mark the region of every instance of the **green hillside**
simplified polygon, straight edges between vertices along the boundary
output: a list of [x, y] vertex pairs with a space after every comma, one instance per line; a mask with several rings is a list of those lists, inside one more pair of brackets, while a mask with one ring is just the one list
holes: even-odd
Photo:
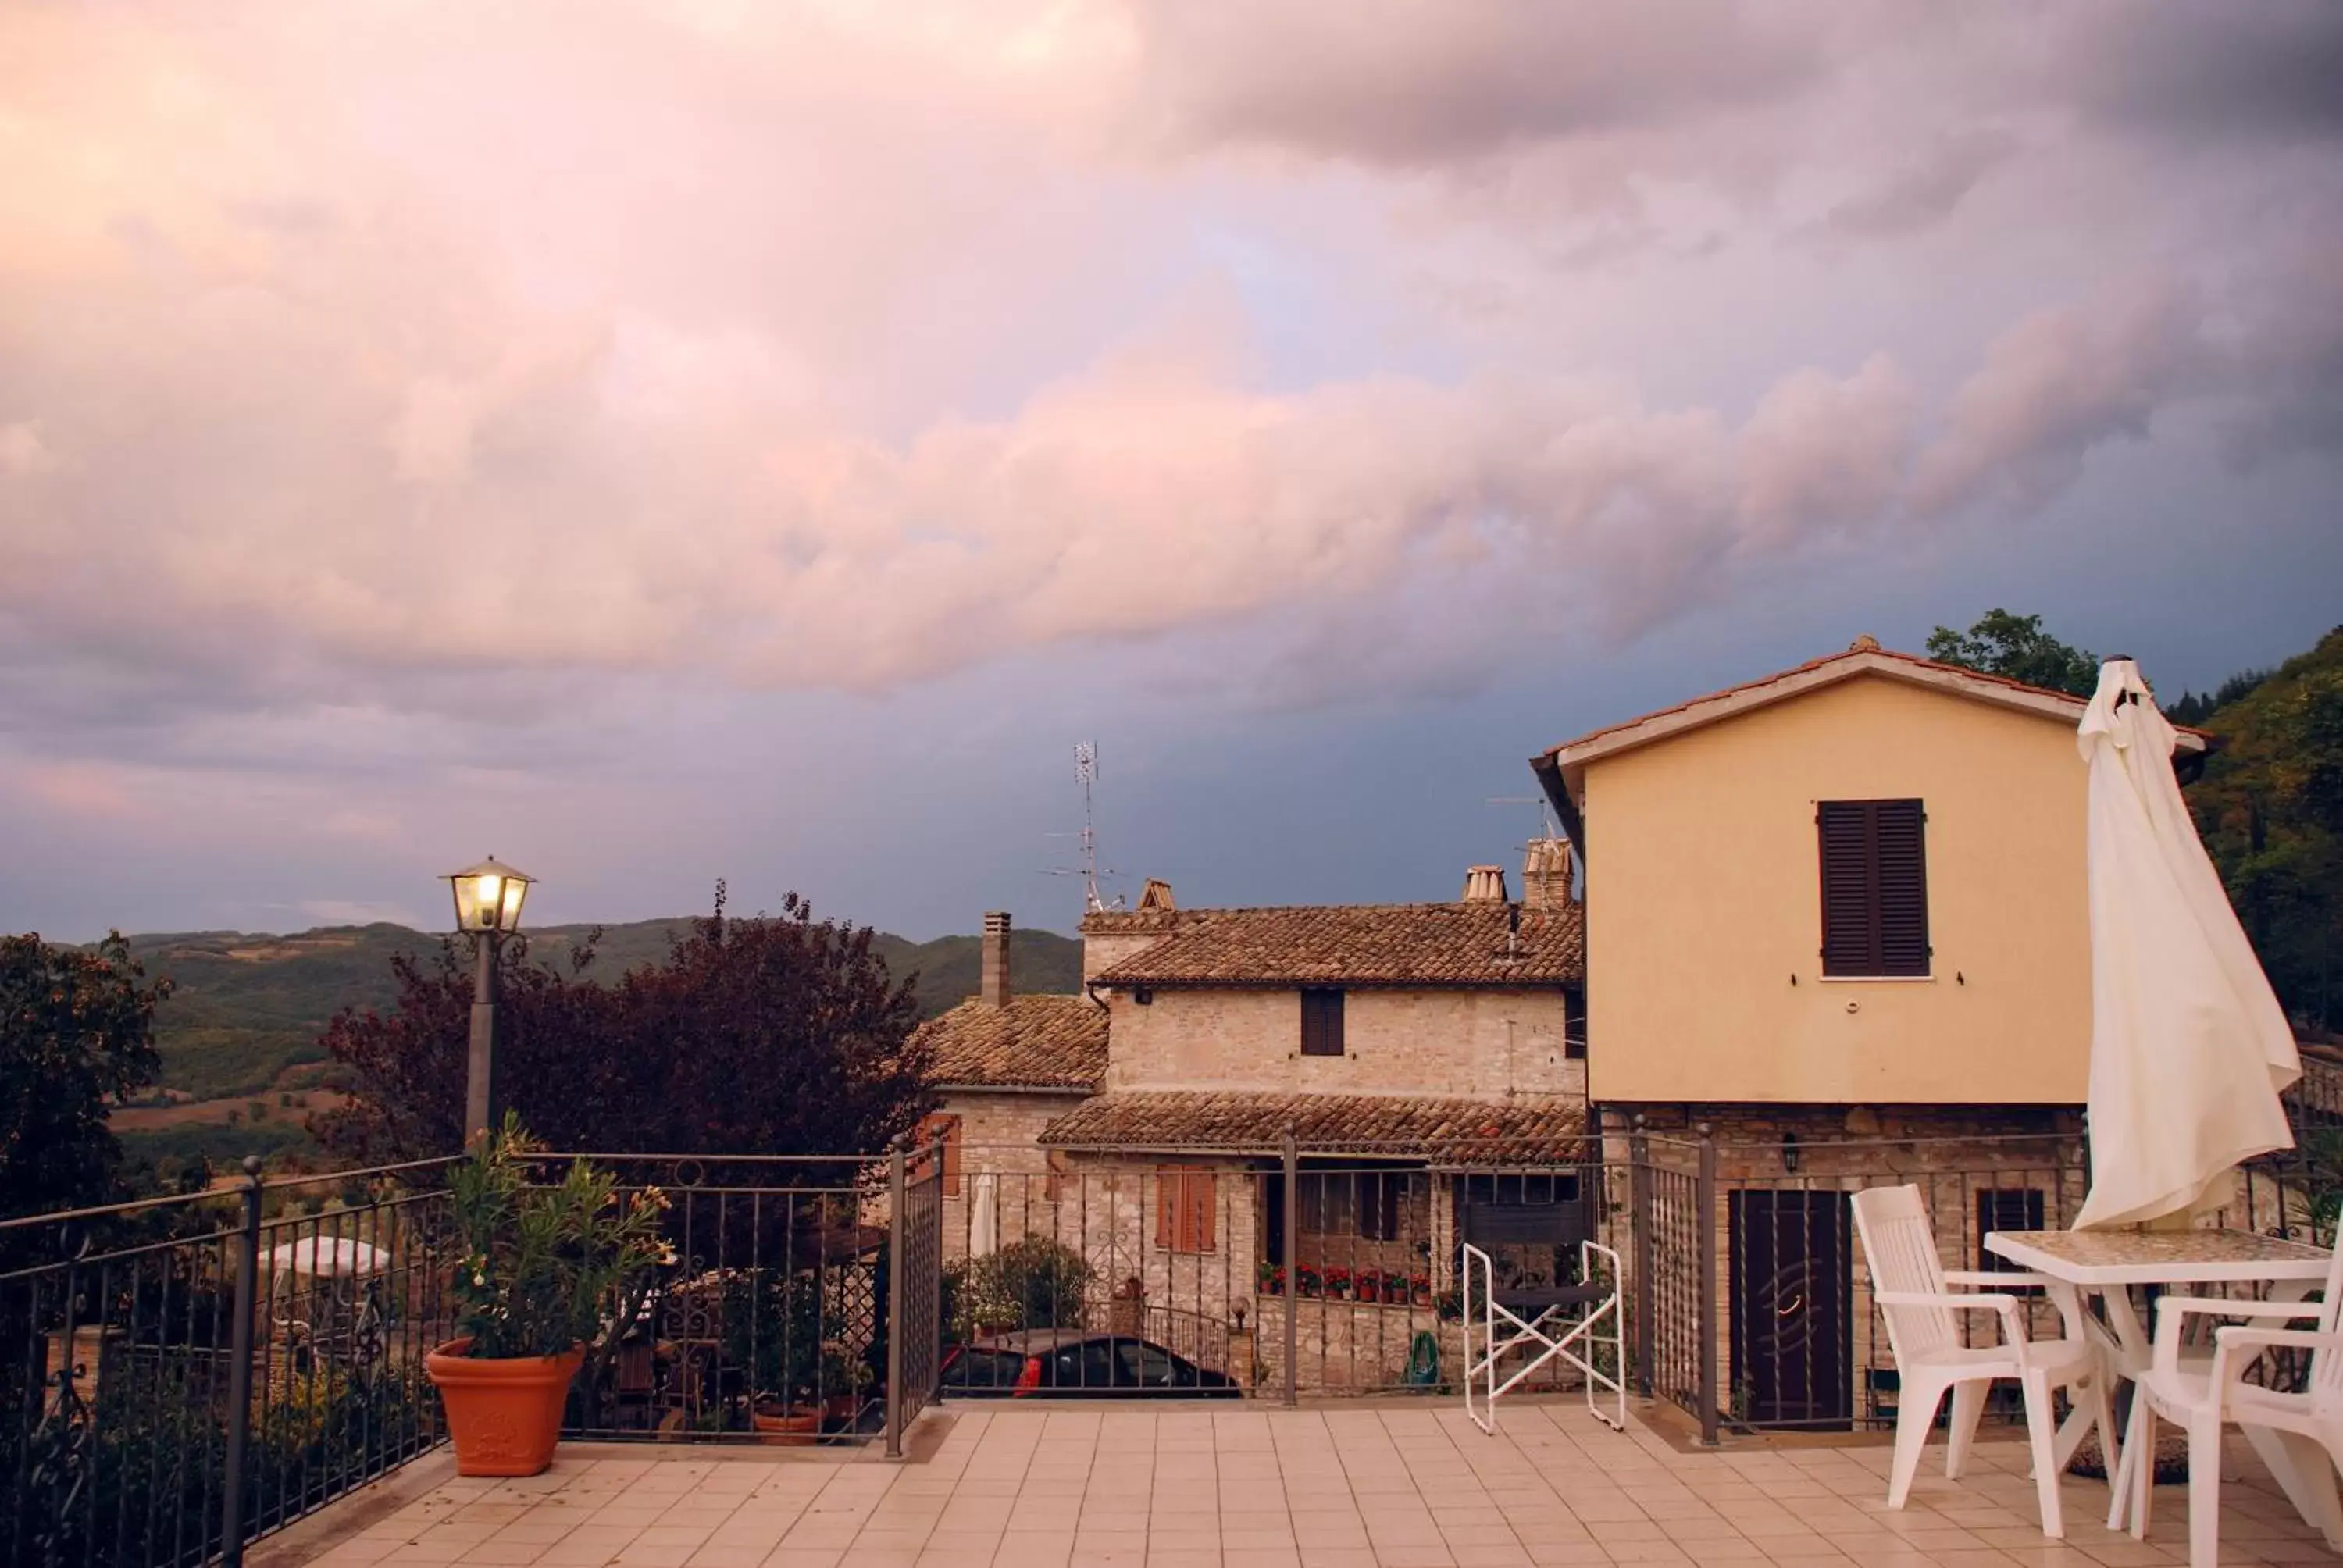
[[[324, 928], [285, 936], [224, 932], [163, 933], [131, 937], [132, 949], [151, 975], [168, 975], [176, 991], [158, 1011], [156, 1039], [166, 1066], [162, 1087], [202, 1100], [256, 1094], [275, 1085], [287, 1068], [325, 1060], [317, 1036], [342, 1006], [387, 1007], [396, 999], [390, 960], [399, 951], [427, 953], [439, 939], [397, 925]], [[932, 1016], [976, 992], [980, 939], [957, 935], [919, 944], [882, 932], [874, 940], [893, 974], [916, 974], [922, 1016]], [[1050, 932], [1021, 930], [1012, 938], [1012, 970], [1019, 990], [1071, 992], [1080, 983], [1080, 942]], [[593, 972], [608, 980], [665, 958], [669, 935], [685, 930], [689, 921], [679, 917], [606, 926]], [[529, 932], [532, 960], [560, 962], [591, 928], [560, 925]]]

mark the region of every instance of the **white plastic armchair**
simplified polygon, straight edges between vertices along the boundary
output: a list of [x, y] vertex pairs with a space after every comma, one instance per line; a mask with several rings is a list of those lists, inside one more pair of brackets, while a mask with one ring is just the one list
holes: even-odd
[[[2047, 1537], [2064, 1536], [2057, 1476], [2087, 1426], [2077, 1426], [2061, 1455], [2051, 1399], [2053, 1390], [2066, 1389], [2100, 1431], [2103, 1448], [2111, 1446], [2114, 1428], [2108, 1401], [2108, 1379], [2097, 1352], [2056, 1292], [2065, 1337], [2040, 1342], [2029, 1339], [2024, 1305], [2010, 1289], [2047, 1283], [2024, 1272], [1946, 1271], [1919, 1190], [1910, 1185], [1858, 1191], [1851, 1201], [1869, 1266], [1875, 1302], [1883, 1312], [1899, 1375], [1897, 1424], [1887, 1504], [1900, 1510], [1906, 1503], [1936, 1414], [1948, 1391], [1953, 1395], [1946, 1475], [1957, 1480], [1969, 1452], [1991, 1382], [2014, 1378], [2022, 1387], [2043, 1531]], [[1993, 1312], [2000, 1342], [1978, 1347], [1963, 1343], [1956, 1313]], [[1976, 1294], [1956, 1291], [1956, 1286], [1997, 1288]]]
[[[2152, 1464], [2158, 1418], [2182, 1425], [2188, 1437], [2190, 1563], [2207, 1568], [2217, 1562], [2221, 1432], [2226, 1422], [2272, 1439], [2258, 1446], [2283, 1487], [2336, 1550], [2343, 1550], [2343, 1507], [2338, 1507], [2334, 1466], [2343, 1456], [2343, 1335], [2338, 1335], [2336, 1272], [2343, 1271], [2343, 1249], [2339, 1249], [2324, 1302], [2276, 1302], [2167, 1295], [2158, 1302], [2152, 1364], [2137, 1382], [2116, 1505], [2129, 1508], [2131, 1534], [2144, 1538], [2153, 1501]], [[2309, 1352], [2309, 1375], [2301, 1392], [2280, 1392], [2242, 1381], [2268, 1350], [2298, 1349]], [[2314, 1330], [2225, 1325], [2216, 1330], [2210, 1361], [2184, 1355], [2185, 1324], [2197, 1317], [2252, 1318], [2268, 1322], [2313, 1321]]]

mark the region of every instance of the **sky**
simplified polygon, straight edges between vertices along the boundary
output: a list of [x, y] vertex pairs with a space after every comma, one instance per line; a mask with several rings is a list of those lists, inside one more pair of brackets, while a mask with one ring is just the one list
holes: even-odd
[[809, 895], [817, 911], [920, 938], [976, 930], [986, 909], [1061, 931], [1077, 921], [1075, 742], [1099, 746], [1096, 818], [1110, 894], [1161, 875], [1188, 904], [1444, 899], [1538, 829], [1528, 756], [1577, 732], [1876, 637], [1896, 648], [2004, 605], [2094, 650], [2133, 654], [2168, 695], [2297, 653], [2343, 618], [2343, 16], [2332, 0], [2008, 3], [1333, 0], [357, 0], [332, 6], [15, 0], [0, 12], [0, 928], [85, 940], [109, 929], [281, 930], [371, 919], [445, 925], [444, 873], [491, 852], [538, 877], [532, 920], [625, 920]]

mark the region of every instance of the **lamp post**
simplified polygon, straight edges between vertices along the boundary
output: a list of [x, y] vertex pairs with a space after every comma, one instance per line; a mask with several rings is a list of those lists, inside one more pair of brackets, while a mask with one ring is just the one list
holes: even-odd
[[470, 1020], [468, 1070], [464, 1126], [466, 1145], [493, 1129], [498, 1108], [493, 1082], [498, 949], [503, 939], [518, 930], [521, 908], [532, 879], [493, 858], [444, 878], [451, 883], [458, 931], [472, 932], [476, 945], [475, 994]]

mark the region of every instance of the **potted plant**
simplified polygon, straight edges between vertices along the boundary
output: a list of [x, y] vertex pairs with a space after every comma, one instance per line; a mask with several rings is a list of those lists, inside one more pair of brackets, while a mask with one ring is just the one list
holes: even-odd
[[1427, 1307], [1433, 1305], [1433, 1289], [1431, 1278], [1425, 1274], [1415, 1274], [1411, 1277], [1409, 1283], [1413, 1304], [1421, 1307]]
[[1330, 1298], [1337, 1300], [1349, 1300], [1353, 1292], [1353, 1278], [1352, 1271], [1345, 1267], [1336, 1266], [1326, 1269], [1322, 1275], [1322, 1283], [1325, 1294]]
[[460, 1475], [519, 1476], [538, 1474], [550, 1463], [570, 1380], [606, 1322], [632, 1322], [656, 1264], [674, 1261], [658, 1229], [667, 1201], [655, 1187], [621, 1201], [612, 1175], [577, 1159], [558, 1183], [539, 1183], [533, 1171], [545, 1151], [509, 1113], [500, 1131], [485, 1139], [449, 1178], [452, 1219], [459, 1253], [453, 1283], [459, 1334], [426, 1355], [426, 1371], [442, 1397]]
[[1322, 1292], [1322, 1276], [1317, 1269], [1309, 1264], [1298, 1264], [1296, 1271], [1296, 1295], [1318, 1298]]
[[817, 1439], [822, 1420], [823, 1313], [818, 1271], [771, 1269], [742, 1271], [727, 1281], [722, 1307], [726, 1363], [744, 1371], [749, 1388], [749, 1425], [764, 1443], [786, 1446], [809, 1444]]
[[1383, 1277], [1379, 1270], [1368, 1269], [1358, 1271], [1354, 1278], [1354, 1289], [1357, 1299], [1363, 1302], [1376, 1303], [1382, 1299]]
[[1262, 1261], [1257, 1267], [1257, 1292], [1262, 1294], [1283, 1294], [1286, 1277], [1282, 1267], [1267, 1261]]
[[875, 1380], [872, 1367], [861, 1357], [849, 1355], [835, 1348], [824, 1352], [821, 1363], [823, 1415], [830, 1421], [851, 1423], [860, 1413], [867, 1396], [867, 1390]]

